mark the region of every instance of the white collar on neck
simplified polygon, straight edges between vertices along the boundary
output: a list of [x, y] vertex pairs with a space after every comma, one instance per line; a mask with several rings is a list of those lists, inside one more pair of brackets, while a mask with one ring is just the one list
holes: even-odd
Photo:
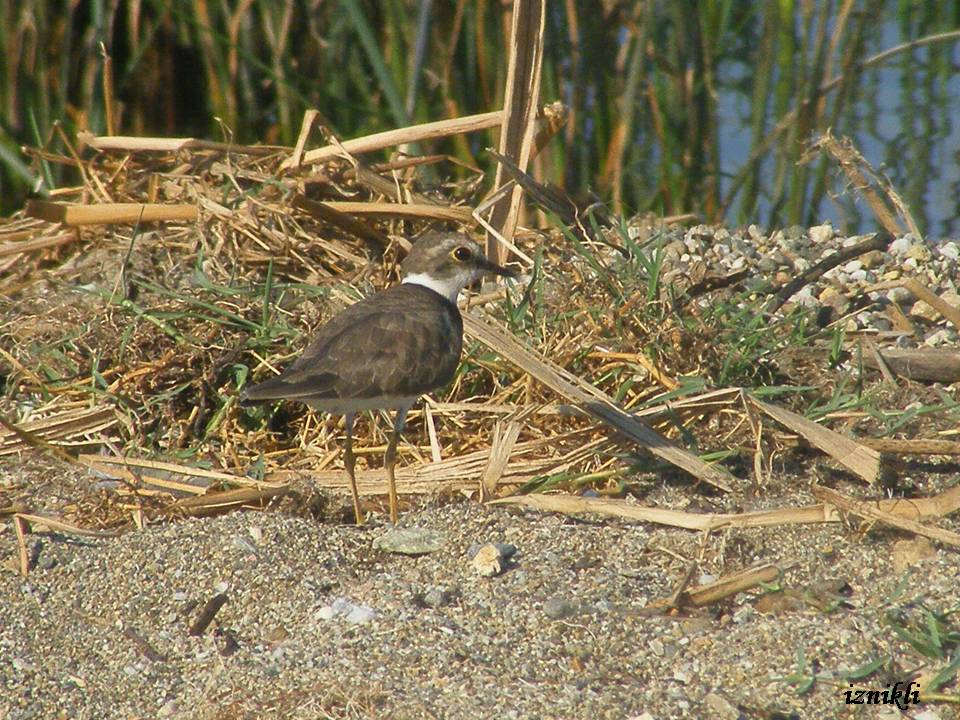
[[458, 275], [454, 275], [447, 278], [439, 279], [425, 273], [411, 273], [402, 279], [402, 284], [416, 284], [430, 289], [440, 294], [456, 305], [459, 293], [465, 285], [463, 278]]

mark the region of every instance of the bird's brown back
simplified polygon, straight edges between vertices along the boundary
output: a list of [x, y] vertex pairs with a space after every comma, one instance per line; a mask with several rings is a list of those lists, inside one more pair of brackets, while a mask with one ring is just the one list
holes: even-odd
[[462, 320], [456, 306], [434, 291], [415, 284], [403, 284], [382, 291], [345, 309], [324, 325], [302, 355], [281, 374], [245, 390], [244, 400], [298, 399], [302, 401], [336, 399], [357, 400], [381, 397], [415, 397], [445, 385], [452, 379], [459, 361], [462, 345]]

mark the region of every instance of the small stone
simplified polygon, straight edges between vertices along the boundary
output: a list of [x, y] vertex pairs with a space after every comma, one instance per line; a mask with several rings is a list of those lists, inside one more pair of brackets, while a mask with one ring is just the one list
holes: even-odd
[[857, 259], [850, 261], [843, 266], [844, 271], [849, 274], [862, 269], [864, 266], [863, 262]]
[[675, 240], [663, 248], [663, 257], [665, 262], [675, 263], [680, 259], [681, 255], [685, 253], [686, 247], [683, 242], [679, 240]]
[[21, 673], [34, 672], [36, 671], [36, 667], [31, 663], [18, 657], [13, 657], [11, 660], [11, 664], [14, 669]]
[[737, 720], [741, 715], [738, 709], [727, 700], [718, 694], [711, 692], [704, 697], [704, 705], [709, 711], [709, 716], [721, 720]]
[[376, 613], [371, 607], [360, 605], [354, 605], [346, 615], [346, 621], [350, 624], [366, 624], [375, 618]]
[[940, 299], [960, 311], [960, 294], [952, 290], [947, 290], [940, 294]]
[[808, 285], [805, 286], [792, 297], [792, 301], [803, 307], [818, 307], [819, 303], [817, 299], [813, 294], [812, 286]]
[[930, 260], [932, 255], [931, 251], [927, 246], [919, 244], [913, 245], [907, 250], [906, 255], [908, 259], [913, 259], [919, 262], [925, 262]]
[[886, 258], [885, 253], [879, 250], [873, 250], [861, 256], [860, 261], [865, 269], [874, 269], [880, 267], [885, 262]]
[[891, 269], [881, 274], [880, 278], [884, 281], [890, 281], [900, 279], [902, 274], [900, 270], [896, 269]]
[[892, 287], [887, 292], [887, 297], [890, 302], [901, 304], [905, 304], [912, 300], [913, 296], [911, 292], [904, 287]]
[[942, 256], [948, 259], [956, 261], [960, 258], [960, 245], [951, 241], [942, 243], [939, 247], [939, 251]]
[[834, 238], [834, 230], [831, 223], [828, 222], [822, 225], [809, 228], [809, 236], [812, 242], [817, 245], [825, 244]]
[[604, 598], [595, 603], [594, 608], [597, 612], [604, 614], [609, 614], [615, 612], [617, 609], [616, 605], [608, 599]]
[[350, 624], [366, 624], [375, 618], [377, 613], [374, 609], [368, 606], [355, 603], [345, 598], [337, 598], [331, 605], [321, 607], [316, 614], [318, 619], [327, 620], [331, 620], [338, 617], [342, 617]]
[[889, 252], [895, 256], [901, 256], [906, 254], [913, 245], [914, 239], [910, 233], [894, 240], [889, 247]]
[[577, 604], [564, 598], [553, 597], [543, 603], [543, 611], [545, 615], [550, 618], [556, 620], [567, 618], [577, 614], [579, 608]]
[[797, 225], [791, 225], [783, 231], [784, 235], [789, 241], [800, 242], [807, 239], [807, 232], [804, 227]]
[[429, 607], [439, 607], [448, 603], [449, 601], [449, 593], [442, 589], [438, 588], [433, 588], [424, 594], [422, 599], [424, 604]]
[[176, 699], [171, 699], [165, 703], [158, 709], [157, 714], [160, 718], [172, 717], [180, 712], [180, 705]]
[[909, 311], [909, 315], [913, 317], [919, 318], [931, 321], [935, 321], [940, 316], [939, 312], [923, 300], [915, 302]]
[[840, 314], [844, 313], [850, 304], [850, 300], [832, 286], [828, 286], [823, 289], [818, 297], [819, 301], [824, 305], [834, 308]]
[[516, 551], [515, 546], [499, 543], [488, 543], [479, 547], [472, 554], [471, 563], [476, 571], [484, 577], [492, 577], [500, 574], [506, 565], [508, 560]]
[[936, 347], [950, 345], [955, 345], [957, 341], [957, 333], [948, 329], [940, 329], [934, 331], [925, 337], [924, 344], [931, 347]]
[[447, 540], [446, 535], [438, 531], [422, 528], [413, 527], [400, 529], [395, 528], [374, 539], [373, 548], [387, 552], [413, 556], [422, 555], [438, 551], [445, 545]]

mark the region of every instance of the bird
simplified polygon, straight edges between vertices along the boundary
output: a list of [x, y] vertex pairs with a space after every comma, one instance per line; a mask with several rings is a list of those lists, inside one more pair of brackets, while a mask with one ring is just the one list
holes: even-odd
[[461, 356], [463, 324], [456, 300], [464, 287], [488, 274], [514, 279], [516, 271], [490, 261], [476, 242], [464, 234], [435, 232], [419, 237], [401, 264], [401, 283], [374, 294], [344, 309], [322, 326], [300, 357], [278, 375], [242, 390], [241, 401], [245, 405], [285, 399], [298, 401], [317, 411], [345, 416], [344, 467], [351, 488], [356, 524], [363, 524], [356, 479], [352, 438], [355, 416], [362, 411], [394, 410], [393, 429], [383, 460], [388, 481], [390, 521], [395, 525], [398, 520], [395, 468], [397, 444], [409, 410], [421, 395], [445, 386], [454, 376]]

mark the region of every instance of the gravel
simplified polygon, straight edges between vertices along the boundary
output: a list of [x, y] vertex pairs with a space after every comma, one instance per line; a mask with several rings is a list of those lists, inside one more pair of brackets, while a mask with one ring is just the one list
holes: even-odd
[[[820, 278], [801, 288], [784, 306], [781, 312], [788, 312], [793, 305], [816, 307], [827, 303], [833, 310], [829, 320], [844, 316], [853, 300], [866, 296], [869, 303], [860, 303], [857, 312], [845, 319], [844, 330], [875, 330], [882, 333], [890, 331], [890, 322], [881, 312], [872, 312], [892, 303], [931, 329], [919, 345], [936, 347], [960, 342], [960, 334], [940, 314], [905, 288], [894, 285], [897, 281], [914, 278], [948, 303], [960, 308], [960, 243], [951, 239], [920, 239], [909, 234], [893, 239], [886, 251], [872, 251], [829, 270]], [[722, 276], [748, 267], [754, 271], [743, 282], [746, 288], [757, 293], [765, 293], [788, 282], [839, 250], [856, 244], [870, 236], [845, 237], [828, 224], [807, 228], [793, 227], [764, 234], [755, 225], [735, 230], [700, 224], [687, 229], [673, 228], [656, 237], [663, 250], [663, 285], [683, 283], [697, 265], [704, 264], [714, 273]], [[640, 227], [632, 231], [639, 237]]]
[[[28, 578], [7, 571], [0, 575], [0, 718], [444, 717], [565, 718], [699, 717], [728, 706], [798, 713], [797, 717], [833, 716], [838, 708], [838, 690], [827, 681], [799, 698], [782, 679], [795, 669], [799, 649], [827, 675], [862, 664], [890, 647], [892, 634], [879, 620], [879, 609], [900, 580], [889, 568], [890, 538], [866, 541], [839, 525], [744, 530], [707, 539], [676, 529], [494, 509], [466, 502], [431, 503], [402, 517], [402, 523], [444, 534], [443, 549], [418, 557], [389, 554], [372, 548], [383, 527], [328, 526], [279, 514], [246, 512], [152, 527], [113, 538], [91, 540], [35, 534], [37, 560]], [[851, 588], [843, 608], [828, 616], [807, 607], [795, 612], [761, 613], [751, 605], [762, 593], [742, 594], [720, 606], [678, 617], [643, 614], [650, 601], [669, 596], [688, 559], [700, 556], [704, 574], [716, 576], [759, 560], [797, 560], [784, 582], [794, 587], [813, 586], [826, 578], [846, 577]], [[953, 554], [933, 549], [912, 571], [928, 604], [945, 606], [954, 601], [958, 571]], [[518, 551], [502, 575], [485, 579], [470, 566], [470, 549], [493, 538], [507, 539]], [[203, 608], [220, 592], [227, 599], [202, 636], [189, 634]], [[15, 536], [8, 524], [0, 534], [1, 557], [16, 557]]]

